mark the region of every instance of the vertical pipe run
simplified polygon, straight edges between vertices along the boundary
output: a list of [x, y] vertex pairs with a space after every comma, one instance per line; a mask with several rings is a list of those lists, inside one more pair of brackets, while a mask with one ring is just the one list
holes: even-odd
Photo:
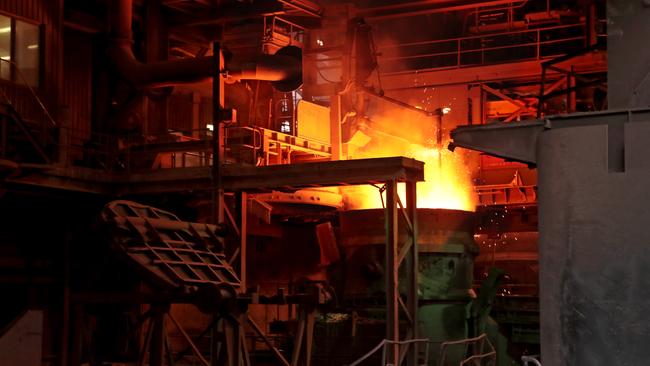
[[398, 236], [397, 183], [394, 179], [386, 182], [386, 215], [385, 219], [386, 227], [385, 269], [386, 289], [386, 339], [393, 342], [387, 345], [387, 363], [394, 365], [398, 365], [400, 360], [399, 349], [399, 335], [398, 272], [397, 254]]

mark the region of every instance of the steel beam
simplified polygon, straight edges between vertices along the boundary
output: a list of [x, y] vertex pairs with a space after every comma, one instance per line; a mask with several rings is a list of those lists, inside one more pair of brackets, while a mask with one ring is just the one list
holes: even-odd
[[210, 365], [206, 359], [202, 355], [199, 349], [187, 333], [182, 327], [172, 314], [168, 310], [167, 315], [189, 345], [193, 351], [195, 355], [203, 366], [208, 366]]
[[[228, 191], [254, 191], [280, 189], [296, 189], [323, 186], [335, 186], [382, 183], [390, 179], [395, 179], [400, 182], [409, 181], [423, 181], [423, 162], [403, 157], [381, 158], [337, 161], [256, 167], [250, 166], [226, 165], [222, 166], [223, 188]], [[190, 190], [208, 190], [212, 187], [207, 168], [178, 168], [176, 169], [164, 169], [144, 174], [131, 174], [117, 184], [116, 191], [125, 194], [174, 192]]]
[[544, 131], [545, 127], [543, 121], [525, 121], [514, 124], [508, 123], [501, 123], [477, 126], [467, 126], [459, 127], [451, 132], [452, 141], [449, 148], [461, 147], [485, 152], [489, 154], [510, 160], [517, 161], [529, 164], [535, 164], [537, 159], [536, 154], [536, 144], [538, 135]]
[[[334, 186], [368, 184], [380, 184], [389, 179], [396, 179], [401, 182], [409, 180], [424, 181], [423, 167], [424, 163], [413, 159], [402, 157], [383, 158], [365, 159], [257, 167], [233, 165], [224, 165], [222, 169], [223, 187], [229, 191], [261, 191], [277, 189], [296, 189], [323, 186]], [[152, 194], [170, 192], [197, 191], [208, 191], [213, 188], [210, 167], [175, 168], [144, 172], [122, 173], [113, 173], [102, 170], [77, 167], [69, 168], [44, 165], [24, 167], [25, 172], [18, 177], [5, 179], [4, 183], [11, 189], [18, 189], [31, 186], [44, 188], [69, 190], [104, 195]]]
[[[650, 120], [650, 109], [641, 108], [628, 110], [612, 110], [599, 112], [577, 113], [567, 115], [549, 116], [542, 120], [523, 121], [515, 124], [509, 123], [499, 123], [477, 126], [462, 126], [455, 129], [451, 132], [452, 141], [449, 146], [450, 148], [461, 147], [482, 152], [509, 160], [532, 164], [537, 164], [537, 141], [541, 133], [548, 129], [571, 128], [598, 125], [605, 125], [609, 126], [608, 137], [615, 140], [619, 139], [621, 131], [615, 130], [629, 122], [644, 122]], [[623, 153], [613, 146], [610, 150], [610, 160], [613, 155]], [[617, 143], [622, 144], [622, 139]]]

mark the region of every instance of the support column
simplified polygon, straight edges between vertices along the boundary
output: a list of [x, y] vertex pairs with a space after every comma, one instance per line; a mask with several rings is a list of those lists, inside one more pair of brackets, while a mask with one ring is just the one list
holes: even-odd
[[220, 44], [219, 42], [214, 42], [213, 47], [213, 53], [214, 67], [212, 96], [213, 116], [213, 120], [212, 143], [213, 147], [212, 154], [212, 167], [213, 193], [212, 197], [213, 209], [213, 224], [220, 224], [224, 222], [223, 195], [224, 195], [221, 171], [221, 165], [223, 158], [223, 139], [221, 127], [221, 111], [224, 105], [223, 78], [221, 77], [222, 59]]
[[[397, 251], [399, 232], [398, 233], [397, 186], [397, 182], [393, 180], [386, 181], [386, 208], [385, 213], [386, 233], [385, 264], [386, 296], [386, 339], [395, 342], [399, 341], [399, 306], [398, 299], [399, 295], [398, 286], [398, 274]], [[395, 365], [399, 364], [399, 344], [392, 344], [387, 347], [387, 358], [386, 362]]]
[[306, 326], [306, 313], [303, 308], [298, 313], [298, 327], [292, 357], [291, 366], [298, 366], [299, 362], [303, 339]]
[[316, 313], [315, 309], [311, 309], [307, 314], [306, 330], [305, 341], [306, 342], [305, 347], [305, 357], [304, 366], [311, 366], [311, 360], [313, 344], [313, 339]]
[[[72, 236], [71, 229], [67, 227], [64, 240], [63, 263], [64, 267], [63, 280], [62, 307], [61, 321], [60, 360], [61, 366], [67, 366], [68, 362], [70, 327], [70, 310], [71, 304], [70, 299], [71, 291], [70, 287], [71, 277], [71, 256]], [[29, 292], [33, 293], [33, 289]]]
[[149, 348], [149, 366], [162, 366], [164, 363], [164, 359], [165, 325], [165, 314], [170, 310], [168, 305], [152, 304], [152, 316], [151, 321], [153, 324], [151, 338]]
[[246, 342], [246, 336], [245, 327], [248, 317], [246, 313], [240, 314], [238, 318], [239, 322], [239, 331], [241, 350], [241, 365], [246, 366], [251, 366], [250, 356], [249, 355]]
[[81, 361], [83, 346], [84, 307], [83, 304], [78, 303], [73, 305], [72, 306], [72, 322], [73, 326], [70, 338], [71, 342], [70, 341], [71, 347], [70, 354], [68, 359], [70, 366], [81, 366]]
[[240, 261], [240, 284], [241, 282], [240, 290], [242, 293], [246, 293], [247, 285], [246, 277], [247, 270], [246, 266], [247, 254], [247, 192], [238, 192], [236, 197], [237, 205], [236, 209], [239, 219], [240, 241], [240, 249], [239, 253]]
[[203, 134], [201, 130], [205, 128], [202, 124], [200, 117], [201, 101], [201, 97], [200, 93], [196, 92], [192, 92], [191, 96], [192, 100], [192, 116], [191, 123], [192, 137], [198, 139], [202, 138], [201, 134]]
[[574, 113], [576, 110], [576, 92], [575, 94], [576, 79], [574, 76], [574, 65], [570, 65], [570, 70], [567, 74], [567, 113]]
[[[221, 357], [224, 351], [224, 346], [220, 339], [222, 334], [219, 330], [220, 326], [225, 329], [224, 323], [227, 321], [219, 315], [216, 311], [213, 316], [211, 335], [211, 366], [222, 366], [223, 364]], [[225, 332], [223, 332], [224, 338], [225, 336]]]
[[[418, 278], [419, 274], [418, 267], [419, 252], [417, 242], [418, 235], [417, 220], [417, 209], [416, 182], [410, 181], [406, 183], [406, 214], [411, 224], [411, 232], [408, 241], [405, 245], [410, 245], [410, 250], [406, 257], [407, 289], [408, 293], [407, 304], [407, 309], [410, 315], [412, 321], [410, 331], [411, 339], [418, 339], [419, 335], [418, 328]], [[419, 364], [418, 359], [418, 343], [412, 343], [409, 349], [407, 360], [408, 366], [416, 366]]]
[[[294, 345], [294, 348], [292, 356], [291, 366], [296, 366], [300, 365], [309, 366], [311, 365], [311, 358], [313, 342], [313, 334], [315, 323], [316, 309], [311, 305], [300, 305], [298, 313], [298, 327]], [[304, 343], [304, 359], [300, 362], [303, 349], [303, 341]]]
[[232, 319], [224, 318], [223, 325], [225, 341], [226, 357], [226, 366], [238, 366], [238, 351], [239, 336], [235, 325]]
[[330, 132], [331, 154], [331, 160], [341, 160], [342, 156], [342, 145], [341, 118], [341, 98], [340, 94], [336, 94], [331, 96], [330, 115]]

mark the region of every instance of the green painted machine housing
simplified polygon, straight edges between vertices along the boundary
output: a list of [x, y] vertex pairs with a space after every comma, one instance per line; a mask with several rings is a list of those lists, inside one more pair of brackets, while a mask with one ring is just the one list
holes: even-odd
[[[420, 336], [429, 338], [431, 342], [429, 359], [431, 365], [436, 365], [439, 358], [439, 345], [445, 341], [464, 339], [468, 334], [468, 305], [473, 297], [472, 285], [474, 259], [480, 250], [474, 241], [474, 212], [443, 209], [418, 209], [417, 215], [418, 231], [419, 271], [419, 326]], [[345, 279], [341, 284], [343, 297], [351, 304], [378, 304], [385, 295], [384, 288], [385, 214], [383, 209], [369, 209], [340, 212], [340, 238], [343, 250]], [[458, 363], [465, 353], [465, 349], [460, 347], [458, 349], [450, 348], [447, 357], [449, 364]], [[404, 218], [399, 216], [400, 243], [407, 241]], [[400, 292], [406, 295], [405, 280], [400, 273]]]

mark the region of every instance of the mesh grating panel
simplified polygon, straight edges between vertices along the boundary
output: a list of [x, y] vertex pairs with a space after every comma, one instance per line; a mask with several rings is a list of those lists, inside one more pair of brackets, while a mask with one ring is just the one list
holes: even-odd
[[223, 253], [218, 249], [221, 245], [216, 233], [217, 227], [213, 225], [184, 222], [171, 213], [152, 207], [128, 201], [114, 201], [105, 206], [101, 216], [111, 229], [111, 237], [113, 248], [121, 253], [126, 260], [138, 266], [151, 280], [166, 287], [179, 288], [204, 284], [223, 285], [235, 288], [240, 286], [239, 278], [232, 268], [227, 262]]

